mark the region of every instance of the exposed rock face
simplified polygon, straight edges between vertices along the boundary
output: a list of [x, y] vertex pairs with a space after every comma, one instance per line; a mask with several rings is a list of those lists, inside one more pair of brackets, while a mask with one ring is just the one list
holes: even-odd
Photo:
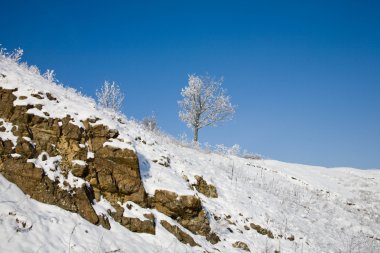
[[144, 188], [141, 181], [138, 159], [136, 155], [133, 151], [124, 149], [124, 150], [108, 147], [101, 147], [96, 152], [94, 161], [89, 163], [90, 173], [86, 179], [90, 182], [94, 189], [96, 195], [100, 193], [106, 197], [110, 201], [114, 203], [118, 201], [124, 202], [128, 201], [132, 201], [145, 207], [145, 200], [146, 196]]
[[211, 233], [211, 229], [205, 212], [202, 207], [201, 202], [199, 198], [195, 196], [180, 196], [173, 192], [162, 190], [156, 190], [155, 194], [152, 200], [152, 205], [159, 211], [176, 220], [183, 226], [195, 234], [206, 236], [206, 239], [215, 244], [220, 240], [215, 233]]
[[110, 129], [106, 126], [102, 125], [92, 125], [97, 122], [94, 120], [89, 119], [82, 123], [84, 124], [84, 125], [87, 130], [87, 134], [89, 139], [89, 143], [90, 149], [94, 151], [95, 152], [102, 148], [104, 143], [105, 142], [110, 138], [116, 138], [119, 134], [116, 130]]
[[199, 192], [210, 198], [217, 198], [218, 196], [217, 191], [215, 186], [211, 184], [209, 184], [200, 176], [195, 176], [195, 178], [197, 181], [197, 183], [193, 185], [196, 189]]
[[[140, 204], [144, 204], [146, 194], [141, 181], [137, 155], [131, 150], [102, 147], [105, 141], [118, 136], [118, 132], [103, 125], [93, 125], [97, 120], [87, 120], [83, 123], [85, 129], [73, 124], [72, 119], [68, 114], [64, 119], [48, 118], [26, 113], [30, 108], [43, 109], [42, 105], [13, 106], [13, 102], [17, 99], [12, 90], [2, 89], [0, 86], [0, 118], [13, 124], [12, 133], [18, 138], [15, 147], [10, 140], [0, 140], [0, 172], [10, 181], [14, 183], [27, 194], [38, 201], [56, 205], [66, 210], [79, 213], [82, 217], [94, 224], [99, 224], [109, 228], [109, 222], [105, 216], [98, 217], [92, 206], [93, 198], [102, 195], [112, 203], [130, 200]], [[70, 170], [74, 176], [83, 178], [90, 182], [92, 187], [84, 186], [67, 191], [59, 187], [57, 182], [50, 180], [41, 169], [34, 167], [33, 163], [28, 163], [26, 159], [35, 158], [42, 152], [46, 152], [51, 156], [61, 155], [60, 167], [66, 176]], [[121, 221], [132, 228], [137, 222], [132, 219]], [[44, 94], [41, 92], [33, 96], [38, 99], [42, 99]], [[59, 102], [49, 93], [48, 99]], [[95, 159], [88, 156], [88, 152], [94, 153]], [[83, 161], [79, 164], [73, 163], [77, 160]], [[17, 153], [17, 158], [9, 155]]]
[[111, 213], [111, 216], [118, 222], [128, 229], [133, 232], [155, 234], [155, 220], [153, 214], [144, 215], [147, 220], [141, 220], [137, 218], [133, 217], [127, 217], [123, 216], [124, 208], [117, 204], [113, 205], [114, 209], [115, 207], [116, 212]]
[[0, 155], [9, 154], [11, 153], [13, 148], [13, 144], [12, 141], [8, 140], [2, 141], [0, 138]]
[[0, 104], [1, 102], [0, 110], [0, 114], [2, 118], [6, 119], [10, 119], [14, 111], [13, 102], [15, 99], [16, 101], [16, 96], [13, 95], [13, 92], [17, 90], [2, 89], [4, 88], [0, 87]]
[[178, 226], [172, 225], [168, 222], [164, 220], [161, 220], [160, 223], [165, 229], [171, 233], [181, 242], [185, 244], [188, 244], [193, 247], [195, 246], [199, 246], [194, 240], [191, 236], [181, 230]]
[[231, 245], [235, 248], [243, 249], [242, 250], [250, 252], [250, 250], [247, 244], [243, 242], [239, 241], [237, 241], [233, 244]]
[[77, 188], [71, 193], [60, 188], [56, 183], [52, 181], [45, 175], [41, 169], [35, 167], [33, 163], [28, 163], [23, 159], [7, 159], [1, 158], [0, 171], [6, 179], [14, 183], [24, 192], [28, 194], [33, 198], [44, 203], [55, 205], [72, 212], [76, 212], [89, 221], [94, 224], [98, 224], [99, 219], [93, 208], [89, 199], [90, 192], [85, 185], [81, 188]]

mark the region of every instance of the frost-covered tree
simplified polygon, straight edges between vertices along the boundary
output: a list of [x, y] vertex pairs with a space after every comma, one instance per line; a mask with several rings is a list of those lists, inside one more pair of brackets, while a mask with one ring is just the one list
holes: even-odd
[[96, 91], [96, 95], [98, 103], [103, 107], [112, 109], [116, 111], [120, 111], [122, 106], [123, 101], [125, 97], [124, 93], [123, 93], [118, 85], [114, 82], [111, 83], [107, 81], [106, 80], [99, 90]]
[[198, 143], [198, 135], [199, 129], [209, 126], [217, 126], [218, 123], [231, 119], [235, 111], [235, 107], [231, 104], [229, 96], [226, 95], [224, 89], [221, 89], [222, 79], [218, 80], [209, 76], [198, 76], [193, 74], [189, 75], [188, 86], [182, 89], [181, 94], [183, 98], [179, 103], [181, 109], [179, 113], [180, 119], [187, 124], [188, 127], [193, 129], [194, 135], [193, 141]]

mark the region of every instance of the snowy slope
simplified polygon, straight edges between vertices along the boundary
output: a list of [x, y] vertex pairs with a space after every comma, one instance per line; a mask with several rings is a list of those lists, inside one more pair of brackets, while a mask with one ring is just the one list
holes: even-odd
[[[13, 184], [0, 175], [0, 252], [205, 252], [244, 252], [240, 249], [232, 248], [232, 244], [238, 241], [246, 242], [252, 252], [342, 252], [380, 252], [380, 170], [360, 170], [349, 168], [327, 168], [285, 163], [271, 160], [252, 160], [230, 155], [211, 153], [186, 146], [163, 134], [148, 131], [138, 123], [129, 120], [125, 117], [97, 107], [93, 99], [84, 97], [72, 89], [61, 86], [46, 80], [24, 65], [20, 65], [6, 57], [0, 56], [0, 73], [6, 76], [0, 78], [0, 87], [7, 89], [19, 88], [14, 94], [20, 97], [25, 95], [29, 99], [15, 100], [15, 105], [36, 104], [43, 104], [43, 110], [31, 109], [28, 113], [60, 118], [70, 114], [78, 126], [82, 126], [81, 120], [89, 118], [100, 118], [99, 122], [119, 131], [121, 141], [114, 140], [110, 145], [133, 149], [138, 154], [143, 183], [148, 194], [153, 194], [157, 188], [172, 191], [182, 195], [199, 195], [211, 221], [211, 228], [221, 237], [221, 242], [211, 245], [204, 237], [192, 234], [173, 220], [155, 210], [149, 210], [160, 220], [166, 220], [178, 226], [191, 235], [201, 247], [191, 247], [180, 242], [157, 222], [156, 235], [140, 234], [131, 232], [111, 219], [111, 231], [91, 224], [78, 215], [34, 200], [25, 195]], [[218, 192], [218, 198], [208, 198], [191, 187], [196, 175], [200, 175], [209, 183], [215, 185]], [[51, 93], [61, 103], [56, 103], [47, 99], [38, 100], [28, 94], [40, 91]], [[273, 239], [259, 233], [250, 227], [251, 222], [273, 232]], [[99, 210], [106, 206], [107, 202], [95, 204], [95, 208]], [[1, 138], [14, 138], [8, 132], [0, 133]], [[169, 163], [169, 167], [162, 166], [157, 162], [163, 159]], [[135, 216], [141, 215], [145, 210], [136, 207]]]

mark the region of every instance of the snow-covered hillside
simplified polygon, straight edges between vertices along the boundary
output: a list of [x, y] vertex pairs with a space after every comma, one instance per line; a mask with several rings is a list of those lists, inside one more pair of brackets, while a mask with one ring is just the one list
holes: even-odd
[[[114, 209], [104, 197], [92, 204], [96, 213], [106, 215], [111, 226], [109, 230], [91, 223], [76, 213], [66, 211], [56, 206], [39, 202], [26, 195], [15, 185], [0, 174], [0, 252], [196, 252], [243, 252], [248, 249], [253, 252], [380, 252], [380, 170], [360, 170], [349, 168], [327, 168], [287, 163], [271, 160], [253, 160], [230, 155], [222, 155], [188, 147], [163, 134], [148, 131], [141, 125], [121, 115], [99, 108], [92, 99], [80, 95], [75, 90], [58, 85], [45, 79], [25, 65], [21, 65], [1, 55], [0, 60], [0, 89], [14, 89], [13, 94], [18, 98], [13, 102], [13, 106], [41, 105], [39, 109], [35, 107], [28, 109], [27, 114], [36, 115], [42, 118], [63, 118], [70, 114], [71, 123], [83, 129], [86, 119], [96, 119], [96, 124], [102, 124], [118, 131], [119, 135], [103, 144], [116, 148], [134, 150], [137, 154], [142, 183], [148, 196], [153, 196], [160, 189], [180, 195], [199, 196], [212, 230], [221, 240], [213, 245], [203, 236], [192, 232], [174, 219], [152, 207], [142, 207], [130, 201], [119, 205], [126, 207], [123, 215], [144, 220], [144, 214], [151, 213], [155, 218], [155, 234], [132, 232], [114, 220], [107, 211]], [[78, 187], [79, 183], [91, 185], [82, 178], [60, 174], [59, 168], [52, 175], [62, 187]], [[160, 221], [165, 221], [191, 236], [197, 245], [192, 247], [179, 241]], [[47, 174], [52, 173], [51, 166], [59, 156], [43, 159], [40, 153], [28, 160]], [[15, 146], [18, 138], [12, 132], [13, 123], [0, 118], [1, 125], [0, 137], [2, 141], [11, 140]], [[209, 197], [199, 192], [195, 186], [200, 175], [208, 185], [216, 186], [217, 197]], [[19, 154], [13, 152], [11, 157], [16, 158]], [[74, 160], [79, 164], [86, 161]], [[87, 157], [93, 155], [89, 150]]]

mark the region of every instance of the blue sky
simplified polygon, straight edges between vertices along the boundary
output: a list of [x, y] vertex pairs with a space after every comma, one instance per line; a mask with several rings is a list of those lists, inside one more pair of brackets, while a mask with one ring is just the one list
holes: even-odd
[[0, 44], [9, 49], [20, 47], [25, 50], [24, 60], [43, 69], [54, 69], [60, 81], [91, 96], [104, 80], [116, 81], [126, 93], [125, 112], [128, 116], [141, 119], [155, 111], [160, 127], [165, 131], [175, 136], [185, 132], [191, 137], [191, 133], [178, 118], [178, 104], [181, 88], [187, 84], [187, 74], [191, 73], [224, 76], [224, 86], [238, 108], [233, 120], [217, 128], [201, 129], [199, 141], [232, 146], [236, 143], [249, 150], [277, 160], [327, 166], [349, 166], [361, 168], [380, 168], [380, 1], [134, 1], [14, 1], [1, 2], [1, 15]]

